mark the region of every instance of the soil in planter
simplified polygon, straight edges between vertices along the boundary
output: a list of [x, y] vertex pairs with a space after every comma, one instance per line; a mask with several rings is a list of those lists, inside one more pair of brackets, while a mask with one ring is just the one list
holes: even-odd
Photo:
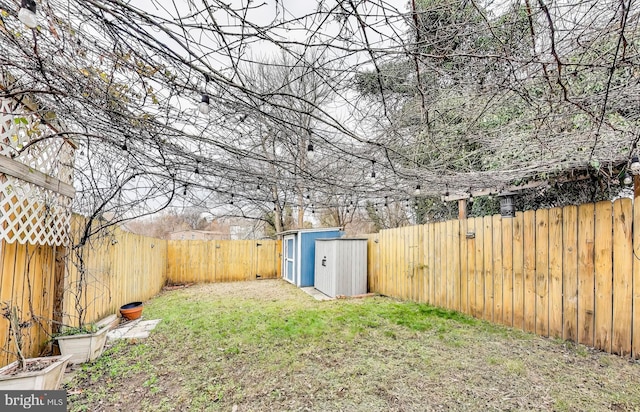
[[44, 369], [48, 367], [52, 362], [51, 360], [41, 360], [37, 361], [28, 361], [26, 364], [24, 369], [20, 370], [17, 366], [9, 370], [2, 373], [3, 376], [14, 376], [26, 372], [36, 372]]

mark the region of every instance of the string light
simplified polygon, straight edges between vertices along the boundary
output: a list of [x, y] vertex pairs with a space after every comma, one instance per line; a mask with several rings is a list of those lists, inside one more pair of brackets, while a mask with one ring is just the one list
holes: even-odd
[[209, 79], [208, 75], [205, 74], [205, 90], [202, 95], [201, 97], [201, 101], [198, 106], [198, 110], [203, 114], [205, 115], [209, 114], [210, 110], [211, 110], [210, 103], [210, 99], [207, 93], [206, 92], [206, 87], [208, 83]]
[[421, 186], [418, 184], [415, 189], [414, 194], [415, 196], [419, 196], [421, 193]]
[[200, 113], [205, 114], [209, 114], [211, 108], [210, 105], [210, 99], [208, 95], [206, 94], [202, 94], [201, 101], [198, 107]]
[[309, 143], [307, 149], [307, 156], [308, 160], [312, 161], [316, 158], [315, 157], [314, 147], [312, 143]]
[[36, 4], [35, 0], [22, 0], [21, 4], [21, 8], [18, 13], [18, 17], [21, 22], [31, 29], [37, 27]]
[[372, 160], [372, 168], [370, 176], [367, 179], [370, 184], [375, 184], [376, 182], [376, 174], [374, 168], [375, 164], [375, 160]]
[[627, 173], [626, 172], [623, 178], [623, 184], [627, 186], [631, 185], [633, 182], [632, 176]]
[[638, 157], [639, 156], [633, 156], [631, 162], [630, 166], [630, 170], [633, 174], [637, 174], [640, 173], [640, 161]]

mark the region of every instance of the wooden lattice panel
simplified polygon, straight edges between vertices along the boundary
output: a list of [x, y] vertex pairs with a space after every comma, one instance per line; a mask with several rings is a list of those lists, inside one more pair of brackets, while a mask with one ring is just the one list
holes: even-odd
[[0, 178], [0, 225], [0, 238], [10, 243], [17, 242], [21, 244], [27, 243], [32, 244], [57, 246], [69, 244], [69, 240], [71, 212], [71, 198], [61, 195], [49, 190], [10, 176], [5, 176]]
[[[59, 246], [68, 244], [70, 224], [72, 198], [68, 191], [60, 191], [50, 185], [43, 187], [32, 179], [32, 173], [17, 173], [14, 166], [12, 171], [0, 170], [0, 240], [12, 243]], [[41, 121], [40, 117], [28, 110], [15, 99], [0, 99], [0, 156], [4, 156], [6, 164], [15, 165], [19, 164], [25, 170], [46, 175], [46, 179], [40, 181], [50, 183], [61, 182], [71, 186], [73, 180], [73, 164], [74, 148], [67, 140], [56, 135], [57, 131]]]

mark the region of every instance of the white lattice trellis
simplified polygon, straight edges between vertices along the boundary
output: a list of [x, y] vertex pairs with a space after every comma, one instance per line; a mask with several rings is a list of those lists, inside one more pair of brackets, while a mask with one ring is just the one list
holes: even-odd
[[0, 183], [0, 209], [2, 216], [2, 224], [0, 224], [0, 238], [10, 243], [14, 242], [56, 246], [69, 244], [71, 199], [67, 197], [25, 181], [7, 176]]
[[[10, 243], [14, 242], [58, 246], [68, 244], [69, 239], [72, 198], [54, 191], [0, 171], [0, 239]], [[66, 184], [72, 184], [72, 176], [74, 148], [67, 140], [59, 137], [51, 137], [55, 131], [50, 126], [41, 123], [37, 116], [26, 110], [13, 99], [0, 99], [0, 155], [18, 162]]]

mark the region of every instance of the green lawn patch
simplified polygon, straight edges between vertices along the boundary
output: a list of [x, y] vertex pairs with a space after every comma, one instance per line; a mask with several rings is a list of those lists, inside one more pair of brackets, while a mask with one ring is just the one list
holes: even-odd
[[71, 410], [128, 410], [168, 411], [172, 410], [229, 411], [235, 406], [240, 411], [287, 410], [411, 411], [438, 410], [482, 411], [489, 410], [636, 410], [640, 404], [640, 366], [624, 359], [560, 341], [540, 338], [428, 305], [394, 300], [386, 297], [318, 302], [293, 286], [281, 281], [257, 281], [240, 283], [203, 285], [167, 292], [145, 304], [145, 319], [163, 319], [147, 340], [139, 342], [119, 342], [94, 363], [82, 367], [66, 387], [73, 394], [69, 400]]

